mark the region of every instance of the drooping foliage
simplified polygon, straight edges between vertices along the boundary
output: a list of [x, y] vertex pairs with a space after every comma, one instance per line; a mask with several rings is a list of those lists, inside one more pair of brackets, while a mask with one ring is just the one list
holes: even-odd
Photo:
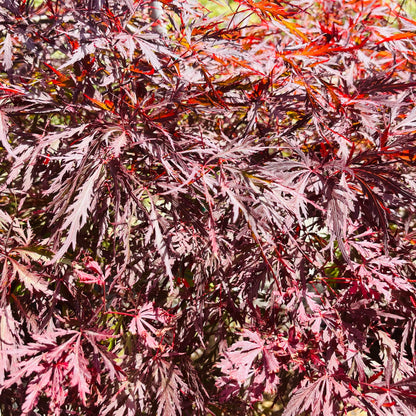
[[416, 336], [415, 257], [416, 22], [397, 3], [379, 0], [320, 0], [215, 2], [216, 14], [209, 11], [214, 2], [118, 0], [5, 0], [0, 7], [1, 64], [0, 83], [0, 265], [0, 412], [5, 415], [222, 415], [281, 414], [288, 416], [348, 415], [351, 410], [369, 415], [414, 415], [416, 411], [415, 340]]

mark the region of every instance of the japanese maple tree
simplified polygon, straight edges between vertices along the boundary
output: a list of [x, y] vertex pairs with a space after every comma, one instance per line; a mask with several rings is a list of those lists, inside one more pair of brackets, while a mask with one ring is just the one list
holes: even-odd
[[348, 415], [413, 416], [416, 412], [416, 277], [416, 168], [416, 23], [399, 2], [380, 0], [251, 0], [200, 2], [192, 0], [2, 0], [0, 7], [0, 415], [276, 415], [291, 416]]

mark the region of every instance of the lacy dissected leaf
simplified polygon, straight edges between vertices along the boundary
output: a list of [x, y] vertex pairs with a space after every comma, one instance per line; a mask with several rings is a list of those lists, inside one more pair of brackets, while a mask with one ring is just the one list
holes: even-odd
[[173, 363], [169, 363], [163, 359], [159, 359], [155, 364], [155, 367], [153, 371], [153, 376], [155, 381], [158, 385], [156, 396], [157, 402], [157, 415], [162, 416], [181, 415], [182, 413], [181, 398], [181, 393], [186, 395], [188, 387], [184, 382], [180, 371]]
[[168, 319], [166, 312], [159, 308], [155, 308], [151, 303], [147, 303], [141, 307], [137, 314], [135, 314], [129, 326], [130, 332], [134, 334], [138, 334], [144, 341], [147, 346], [151, 348], [155, 348], [159, 345], [157, 341], [154, 336], [158, 336], [158, 330], [148, 321], [152, 321], [159, 322], [165, 324], [167, 323]]
[[68, 208], [67, 215], [61, 227], [62, 231], [68, 229], [68, 231], [64, 242], [51, 261], [56, 261], [61, 258], [71, 245], [75, 249], [78, 233], [85, 224], [87, 220], [89, 211], [91, 207], [94, 197], [94, 188], [96, 185], [97, 180], [99, 180], [101, 172], [101, 166], [98, 166], [86, 180], [83, 184], [73, 202]]
[[276, 375], [282, 366], [276, 359], [273, 342], [269, 344], [260, 338], [259, 334], [245, 329], [242, 333], [243, 339], [233, 344], [223, 353], [223, 357], [220, 361], [218, 365], [224, 375], [223, 380], [219, 381], [217, 385], [221, 386], [226, 383], [230, 383], [226, 397], [238, 392], [235, 385], [233, 389], [234, 381], [240, 386], [244, 385], [248, 382], [250, 383], [253, 391], [251, 392], [253, 399], [258, 399], [262, 397], [261, 393], [265, 392], [271, 394], [276, 393], [276, 387], [279, 383], [279, 379]]
[[10, 305], [8, 305], [0, 310], [0, 385], [3, 385], [6, 377], [6, 373], [13, 373], [17, 370], [18, 360], [13, 354], [7, 352], [17, 349], [21, 341], [20, 326], [18, 322], [14, 319]]

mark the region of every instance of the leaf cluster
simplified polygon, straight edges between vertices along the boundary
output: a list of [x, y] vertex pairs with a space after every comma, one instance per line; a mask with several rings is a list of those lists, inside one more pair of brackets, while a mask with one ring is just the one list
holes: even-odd
[[361, 410], [369, 415], [414, 416], [416, 409], [415, 366], [416, 308], [415, 285], [415, 162], [416, 158], [415, 51], [416, 22], [395, 1], [318, 0], [218, 2], [214, 13], [196, 1], [96, 0], [6, 0], [0, 8], [0, 413], [7, 415], [214, 415], [281, 414], [285, 416], [345, 415]]

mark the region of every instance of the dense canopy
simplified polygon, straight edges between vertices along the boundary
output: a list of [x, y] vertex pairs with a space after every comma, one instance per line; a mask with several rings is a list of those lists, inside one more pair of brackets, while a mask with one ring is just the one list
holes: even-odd
[[1, 415], [160, 415], [259, 415], [312, 416], [352, 415], [413, 416], [416, 411], [415, 339], [416, 335], [415, 257], [416, 23], [400, 3], [378, 0], [206, 1], [202, 4], [192, 0], [5, 0], [0, 7], [0, 411]]

